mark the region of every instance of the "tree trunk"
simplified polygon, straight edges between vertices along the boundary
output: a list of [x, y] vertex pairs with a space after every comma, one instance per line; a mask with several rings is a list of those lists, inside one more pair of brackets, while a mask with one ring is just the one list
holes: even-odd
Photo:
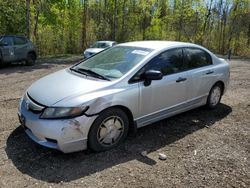
[[26, 0], [26, 34], [27, 38], [30, 38], [30, 0]]
[[117, 7], [117, 0], [114, 0], [114, 12], [113, 23], [113, 27], [112, 31], [113, 29], [112, 36], [112, 40], [114, 40], [115, 42], [116, 38], [116, 33], [117, 27], [116, 29], [117, 25], [117, 10], [118, 12]]
[[210, 0], [210, 4], [208, 9], [207, 12], [204, 23], [203, 27], [202, 36], [202, 40], [200, 41], [201, 43], [201, 45], [203, 45], [204, 39], [204, 33], [206, 33], [207, 26], [210, 20], [210, 18], [212, 7], [213, 0]]
[[123, 41], [125, 40], [126, 33], [125, 35], [126, 31], [125, 26], [126, 12], [126, 1], [128, 0], [123, 0], [123, 8], [122, 23], [122, 29], [121, 27], [122, 30], [121, 31], [120, 40]]
[[[229, 51], [231, 47], [231, 42], [233, 35], [233, 34], [235, 31], [235, 26], [236, 18], [236, 14], [234, 14], [233, 20], [232, 21], [230, 25], [229, 26], [229, 33], [228, 46], [227, 47]], [[233, 9], [233, 13], [235, 13], [236, 13], [238, 7], [238, 3], [240, 2], [237, 1]]]
[[[40, 46], [39, 42], [38, 29], [39, 16], [40, 12], [40, 6], [42, 5], [37, 4], [36, 7], [34, 16], [33, 20], [34, 18], [34, 27], [33, 32], [34, 40], [36, 44], [38, 52], [39, 55], [40, 53]], [[35, 5], [35, 0], [33, 0], [33, 5]]]
[[82, 22], [82, 47], [83, 51], [87, 46], [86, 37], [86, 33], [87, 31], [86, 29], [87, 25], [86, 27], [87, 23], [86, 25], [87, 21], [87, 14], [88, 4], [88, 0], [83, 0], [83, 7]]
[[219, 13], [218, 28], [219, 35], [218, 46], [218, 50], [220, 54], [221, 52], [221, 45], [222, 31], [223, 23], [222, 22], [222, 18], [220, 17], [222, 17], [221, 13], [222, 15], [222, 10], [223, 6], [222, 8], [223, 2], [224, 1], [220, 0], [219, 6], [218, 11], [219, 9]]
[[250, 22], [248, 25], [248, 35], [247, 33], [248, 36], [247, 45], [250, 46]]
[[[38, 25], [40, 10], [39, 6], [38, 8], [39, 5], [37, 5], [36, 10], [34, 16], [34, 28], [33, 33], [35, 40], [36, 41], [37, 41], [37, 37], [38, 37], [37, 33], [38, 29]], [[33, 4], [35, 1], [36, 0], [33, 0]]]
[[225, 52], [225, 39], [226, 29], [227, 19], [227, 15], [226, 10], [224, 13], [223, 24], [222, 39], [222, 52], [223, 56]]
[[179, 26], [178, 31], [178, 36], [177, 41], [181, 41], [181, 38], [184, 27], [183, 29], [183, 7], [184, 9], [183, 1], [181, 1], [181, 13], [178, 19], [179, 19], [178, 26]]

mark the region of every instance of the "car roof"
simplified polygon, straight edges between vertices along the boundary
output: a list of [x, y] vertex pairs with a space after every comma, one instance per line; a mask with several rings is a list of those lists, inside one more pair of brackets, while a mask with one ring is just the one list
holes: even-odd
[[171, 41], [136, 41], [132, 42], [128, 42], [117, 45], [120, 46], [131, 46], [136, 47], [147, 48], [155, 50], [159, 50], [164, 49], [170, 47], [179, 46], [177, 47], [183, 46], [187, 46], [200, 47], [200, 46], [190, 43], [183, 42]]
[[106, 43], [117, 42], [115, 41], [96, 41], [96, 43], [100, 43], [98, 42], [104, 43], [105, 42]]

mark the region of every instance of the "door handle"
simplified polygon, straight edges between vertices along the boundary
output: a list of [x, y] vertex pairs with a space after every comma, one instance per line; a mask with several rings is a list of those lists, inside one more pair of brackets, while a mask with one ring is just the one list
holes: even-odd
[[186, 80], [187, 80], [187, 78], [179, 77], [176, 81], [177, 83], [182, 82]]
[[209, 75], [207, 74], [211, 74], [215, 72], [210, 70], [205, 74]]

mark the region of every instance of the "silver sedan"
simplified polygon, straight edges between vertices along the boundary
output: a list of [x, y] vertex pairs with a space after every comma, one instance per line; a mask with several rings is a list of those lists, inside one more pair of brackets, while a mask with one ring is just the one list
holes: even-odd
[[215, 108], [219, 103], [228, 86], [230, 73], [228, 63], [224, 60], [217, 57], [208, 50], [200, 46], [189, 43], [161, 41], [142, 41], [119, 44], [71, 67], [59, 71], [42, 78], [29, 87], [21, 99], [18, 114], [21, 123], [25, 131], [30, 138], [41, 145], [60, 150], [66, 153], [83, 150], [89, 147], [95, 151], [102, 151], [110, 149], [120, 144], [126, 137], [129, 130], [139, 128], [160, 120], [191, 109], [204, 105], [210, 108]]

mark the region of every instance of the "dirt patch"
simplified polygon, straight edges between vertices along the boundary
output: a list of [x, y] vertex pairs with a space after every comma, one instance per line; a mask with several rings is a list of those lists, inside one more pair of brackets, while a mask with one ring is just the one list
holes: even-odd
[[[37, 145], [28, 138], [20, 127], [16, 113], [19, 99], [28, 87], [36, 80], [54, 71], [59, 70], [77, 62], [80, 58], [75, 56], [74, 58], [48, 59], [40, 60], [37, 65], [30, 67], [19, 65], [15, 65], [0, 69], [0, 187], [73, 187], [167, 187], [246, 187], [250, 187], [250, 167], [249, 163], [250, 141], [250, 104], [249, 100], [250, 92], [250, 61], [231, 61], [231, 80], [229, 89], [223, 98], [222, 103], [217, 109], [210, 111], [202, 107], [156, 123], [138, 130], [137, 136], [129, 138], [119, 147], [110, 151], [99, 153], [88, 151], [66, 154]], [[158, 159], [158, 153], [166, 153], [167, 159], [163, 161]], [[147, 156], [141, 156], [142, 151], [147, 151]]]

